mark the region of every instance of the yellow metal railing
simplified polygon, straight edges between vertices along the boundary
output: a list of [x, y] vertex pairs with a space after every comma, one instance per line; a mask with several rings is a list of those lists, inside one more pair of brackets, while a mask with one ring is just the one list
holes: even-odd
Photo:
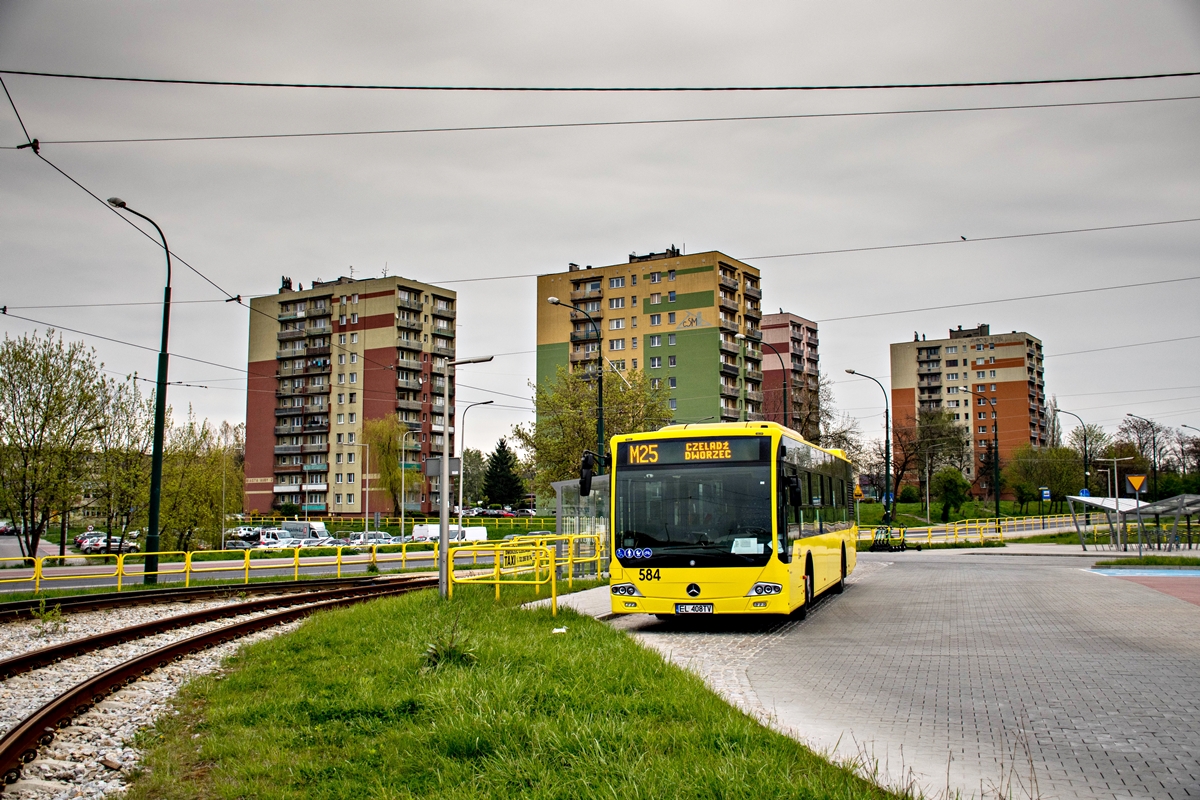
[[[556, 524], [556, 517], [463, 517], [463, 526], [504, 528], [514, 530], [522, 528], [526, 530], [553, 529]], [[319, 517], [310, 515], [307, 519], [298, 520], [294, 517], [268, 516], [251, 516], [244, 519], [242, 524], [250, 526], [268, 526], [277, 527], [287, 521], [322, 522], [331, 533], [336, 529], [352, 531], [360, 529], [362, 522], [362, 517]], [[439, 517], [415, 517], [407, 514], [404, 519], [405, 535], [411, 530], [413, 525], [428, 524], [439, 524]], [[398, 528], [401, 522], [400, 516], [380, 517], [380, 527]], [[374, 519], [369, 524], [374, 528]], [[457, 515], [453, 515], [453, 519], [457, 522]]]
[[542, 586], [549, 585], [552, 615], [557, 616], [557, 563], [555, 547], [526, 544], [514, 544], [510, 541], [483, 543], [455, 548], [457, 554], [467, 550], [475, 550], [492, 557], [492, 570], [460, 577], [455, 572], [453, 559], [448, 574], [448, 595], [452, 598], [455, 585], [475, 584], [494, 585], [496, 601], [500, 599], [501, 586], [531, 585], [535, 587], [535, 594], [540, 594]]

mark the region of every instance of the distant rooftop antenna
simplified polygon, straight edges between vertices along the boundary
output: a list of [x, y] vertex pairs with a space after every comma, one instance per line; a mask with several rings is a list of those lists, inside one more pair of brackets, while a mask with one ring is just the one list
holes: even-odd
[[350, 273], [350, 277], [353, 278], [354, 276], [354, 269], [353, 265], [350, 265], [349, 268]]
[[388, 264], [385, 260], [385, 265], [383, 269], [382, 276], [382, 277], [386, 278], [388, 274]]

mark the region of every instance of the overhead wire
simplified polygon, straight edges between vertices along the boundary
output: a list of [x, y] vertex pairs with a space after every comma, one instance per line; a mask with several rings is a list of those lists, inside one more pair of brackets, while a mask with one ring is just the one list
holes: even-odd
[[213, 142], [404, 135], [411, 134], [515, 131], [719, 123], [724, 122], [769, 121], [922, 115], [1106, 106], [1198, 100], [1200, 95], [1094, 101], [907, 109], [748, 115], [709, 117], [667, 118], [571, 122], [428, 127], [421, 128], [381, 129], [214, 135], [39, 140], [41, 145], [75, 145]]
[[1052, 85], [1143, 81], [1200, 76], [1200, 71], [1184, 71], [1067, 78], [1019, 79], [980, 81], [954, 81], [864, 84], [800, 84], [700, 86], [517, 86], [319, 83], [248, 81], [136, 77], [26, 70], [0, 69], [0, 74], [105, 82], [222, 87], [401, 91], [420, 92], [519, 92], [542, 93], [625, 93], [728, 92], [844, 91], [950, 88], [968, 88]]

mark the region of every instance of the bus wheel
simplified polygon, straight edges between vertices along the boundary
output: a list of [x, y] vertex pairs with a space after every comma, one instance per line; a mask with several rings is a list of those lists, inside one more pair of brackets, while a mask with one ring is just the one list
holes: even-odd
[[844, 592], [847, 569], [847, 562], [844, 544], [841, 553], [841, 568], [840, 577], [837, 583], [833, 586], [831, 590], [833, 594], [841, 594]]

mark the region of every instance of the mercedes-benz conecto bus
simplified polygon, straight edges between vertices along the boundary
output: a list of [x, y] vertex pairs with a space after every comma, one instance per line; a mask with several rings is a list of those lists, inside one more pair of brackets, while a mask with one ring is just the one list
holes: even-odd
[[669, 426], [654, 432], [612, 438], [611, 509], [612, 553], [611, 601], [614, 613], [648, 613], [664, 616], [687, 614], [803, 614], [815, 596], [826, 591], [840, 592], [855, 563], [856, 528], [852, 511], [853, 476], [851, 464], [840, 451], [824, 450], [805, 441], [795, 432], [772, 422]]

